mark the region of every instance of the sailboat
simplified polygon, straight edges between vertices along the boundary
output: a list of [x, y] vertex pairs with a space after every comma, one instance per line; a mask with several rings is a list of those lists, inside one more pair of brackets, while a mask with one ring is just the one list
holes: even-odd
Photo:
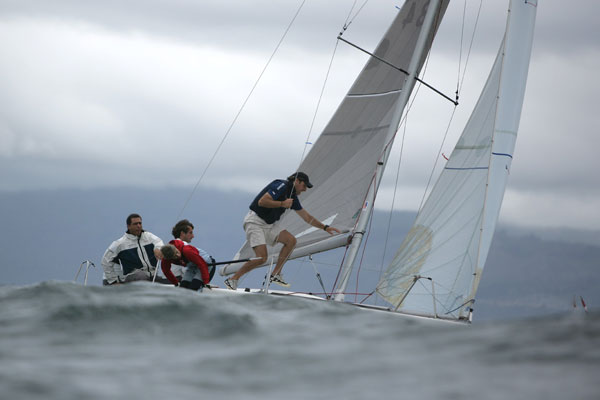
[[[496, 225], [512, 161], [526, 85], [537, 6], [537, 0], [510, 0], [504, 36], [485, 86], [466, 126], [408, 234], [374, 290], [387, 304], [373, 307], [398, 313], [457, 321], [471, 321], [477, 291]], [[278, 223], [298, 239], [290, 260], [345, 246], [346, 252], [331, 299], [345, 302], [346, 289], [372, 212], [373, 206], [401, 119], [417, 82], [422, 68], [450, 0], [407, 0], [401, 9], [327, 125], [298, 168], [309, 175], [315, 187], [302, 196], [302, 205], [323, 223], [341, 228], [344, 233], [332, 236], [306, 225], [295, 213], [287, 212]], [[255, 255], [246, 242], [233, 259], [245, 259]], [[240, 262], [220, 267], [221, 276], [230, 275], [240, 268]], [[277, 258], [279, 248], [269, 247], [270, 260]]]

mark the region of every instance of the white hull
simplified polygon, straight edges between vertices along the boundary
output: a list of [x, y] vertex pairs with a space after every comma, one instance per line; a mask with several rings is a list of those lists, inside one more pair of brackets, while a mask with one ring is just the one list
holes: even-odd
[[[212, 289], [204, 289], [201, 295], [216, 296], [228, 296], [251, 295], [265, 295], [285, 296], [309, 300], [328, 301], [322, 297], [316, 296], [309, 293], [295, 292], [277, 289], [273, 290], [269, 289], [268, 294], [265, 294], [262, 289], [250, 288], [238, 288], [236, 291], [224, 288], [213, 287]], [[388, 307], [378, 306], [347, 302], [343, 303], [363, 310], [381, 312], [401, 317], [432, 321], [440, 321], [464, 324], [472, 322], [467, 319], [461, 320], [457, 320], [453, 318], [447, 318], [441, 317], [435, 318], [425, 315], [410, 314], [401, 312], [397, 312]]]

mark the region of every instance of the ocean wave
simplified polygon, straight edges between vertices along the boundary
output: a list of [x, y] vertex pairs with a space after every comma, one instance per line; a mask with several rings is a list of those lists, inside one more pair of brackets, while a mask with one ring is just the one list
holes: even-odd
[[477, 399], [514, 397], [515, 392], [525, 398], [564, 399], [576, 388], [583, 398], [595, 398], [598, 392], [596, 372], [600, 364], [600, 318], [597, 312], [582, 314], [571, 313], [512, 321], [492, 321], [469, 325], [423, 320], [367, 310], [340, 303], [275, 296], [207, 292], [200, 294], [170, 286], [136, 283], [113, 287], [87, 287], [67, 282], [44, 282], [33, 286], [0, 286], [0, 359], [0, 382], [8, 398], [105, 399], [223, 396], [240, 399], [273, 397], [370, 398], [400, 393], [417, 398], [468, 398], [477, 392]]

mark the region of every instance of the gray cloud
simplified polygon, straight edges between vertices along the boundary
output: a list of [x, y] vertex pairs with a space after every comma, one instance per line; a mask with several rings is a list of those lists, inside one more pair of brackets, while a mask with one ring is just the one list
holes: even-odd
[[[123, 185], [191, 185], [197, 180], [300, 3], [295, 1], [272, 2], [168, 1], [89, 2], [65, 1], [4, 1], [0, 11], [0, 50], [5, 61], [0, 66], [0, 176], [5, 190]], [[595, 95], [599, 85], [594, 78], [600, 62], [595, 19], [600, 6], [590, 0], [569, 8], [552, 1], [540, 1], [532, 61], [520, 132], [503, 216], [513, 221], [593, 227], [600, 223], [594, 215], [600, 196], [599, 162], [595, 153], [600, 144]], [[286, 175], [299, 162], [336, 37], [353, 2], [340, 1], [307, 2], [274, 61], [260, 83], [203, 182], [204, 186], [252, 191], [274, 175]], [[505, 2], [484, 2], [459, 109], [444, 151], [448, 153], [468, 116], [497, 49], [504, 24]], [[417, 123], [418, 118], [430, 119], [428, 112], [415, 111], [408, 124], [410, 128], [435, 133], [406, 154], [401, 170], [401, 197], [419, 199], [440, 145], [436, 135], [444, 130], [448, 117], [440, 117], [439, 125]], [[462, 6], [451, 5], [436, 42], [426, 77], [448, 94], [454, 91], [457, 72], [456, 58], [462, 20]], [[366, 59], [363, 54], [340, 44], [311, 139], [315, 139]], [[364, 48], [372, 48], [395, 14], [394, 3], [369, 2], [344, 35]], [[391, 198], [397, 160], [392, 159], [380, 199]], [[468, 46], [478, 4], [466, 14], [463, 57]], [[570, 206], [555, 208], [555, 216], [537, 215], [535, 201]], [[451, 109], [438, 100], [431, 100], [445, 116]], [[414, 202], [400, 207], [415, 208]]]

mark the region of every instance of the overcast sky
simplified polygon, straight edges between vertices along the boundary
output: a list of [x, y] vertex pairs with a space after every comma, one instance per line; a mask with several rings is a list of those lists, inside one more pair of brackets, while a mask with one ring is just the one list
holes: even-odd
[[[0, 191], [89, 187], [194, 185], [203, 172], [302, 1], [146, 0], [142, 1], [24, 0], [0, 0]], [[600, 190], [598, 72], [600, 68], [600, 34], [596, 19], [600, 12], [600, 1], [584, 0], [573, 6], [558, 0], [540, 0], [529, 79], [511, 175], [501, 215], [502, 221], [528, 226], [597, 229], [600, 225]], [[288, 176], [298, 166], [338, 34], [354, 2], [350, 0], [307, 1], [200, 185], [217, 189], [257, 192], [272, 178]], [[395, 207], [413, 211], [418, 205], [452, 111], [452, 105], [422, 88], [408, 119], [407, 136]], [[492, 64], [505, 25], [507, 1], [484, 1], [461, 93], [460, 103], [442, 151], [449, 154], [471, 111]], [[454, 0], [440, 29], [424, 78], [444, 92], [452, 95], [457, 86], [460, 37], [464, 1]], [[340, 42], [309, 141], [315, 140], [366, 60], [364, 55]], [[397, 11], [401, 1], [371, 0], [354, 20], [343, 37], [372, 50]], [[400, 145], [398, 141], [378, 201], [378, 208], [389, 207], [393, 193]], [[468, 0], [462, 61], [463, 69], [479, 1]], [[201, 199], [195, 199], [189, 206], [201, 207]]]

